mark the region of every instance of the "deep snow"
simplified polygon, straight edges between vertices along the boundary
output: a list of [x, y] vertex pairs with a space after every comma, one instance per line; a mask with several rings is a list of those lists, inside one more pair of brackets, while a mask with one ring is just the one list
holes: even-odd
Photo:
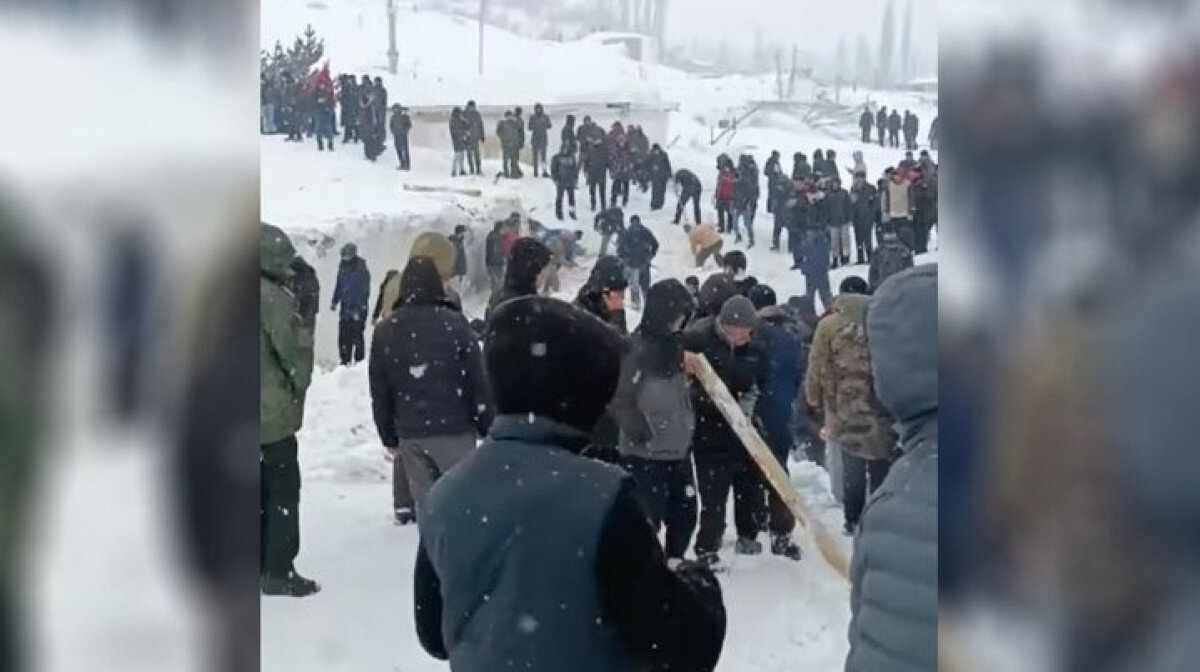
[[[763, 112], [741, 127], [729, 143], [709, 144], [710, 129], [719, 118], [750, 101], [772, 97], [769, 78], [697, 79], [667, 68], [641, 66], [593, 43], [541, 43], [487, 28], [489, 76], [481, 79], [474, 72], [474, 25], [433, 12], [402, 12], [401, 75], [386, 75], [384, 2], [341, 0], [337, 9], [270, 0], [263, 3], [262, 43], [287, 42], [310, 21], [325, 39], [334, 70], [383, 76], [393, 99], [409, 104], [460, 103], [467, 99], [512, 104], [616, 98], [679, 102], [668, 139], [673, 167], [693, 169], [706, 185], [702, 204], [706, 221], [714, 221], [711, 194], [716, 154], [753, 152], [761, 169], [772, 149], [780, 149], [789, 172], [792, 152], [836, 148], [842, 166], [851, 165], [851, 151], [862, 150], [872, 176], [901, 159], [902, 151], [860, 144], [854, 119]], [[335, 369], [336, 317], [326, 310], [318, 317], [318, 371], [309, 395], [305, 427], [299, 435], [304, 478], [300, 570], [323, 584], [323, 593], [304, 600], [263, 598], [262, 645], [264, 670], [445, 670], [421, 651], [413, 633], [410, 580], [417, 531], [393, 526], [390, 514], [390, 469], [372, 424], [365, 365]], [[481, 242], [493, 222], [516, 210], [547, 225], [583, 229], [585, 253], [579, 268], [563, 270], [561, 298], [572, 300], [593, 262], [598, 245], [585, 188], [577, 194], [579, 221], [556, 224], [553, 215], [553, 185], [525, 168], [526, 180], [492, 182], [500, 162], [485, 162], [485, 177], [451, 178], [449, 148], [414, 148], [412, 173], [397, 172], [391, 148], [374, 164], [364, 161], [360, 144], [338, 145], [334, 152], [317, 152], [314, 141], [296, 145], [276, 136], [261, 139], [262, 217], [288, 231], [319, 274], [326, 308], [336, 275], [338, 248], [355, 241], [371, 269], [375, 288], [388, 268], [402, 268], [411, 239], [426, 229], [450, 233], [457, 223], [472, 227], [474, 260], [478, 266]], [[849, 593], [801, 532], [805, 558], [798, 564], [771, 556], [739, 558], [727, 547], [722, 554], [733, 570], [721, 577], [730, 622], [720, 670], [836, 670], [844, 664]], [[653, 278], [709, 275], [717, 268], [694, 269], [683, 228], [671, 225], [676, 198], [669, 193], [664, 211], [648, 212], [649, 196], [634, 189], [626, 214], [639, 214], [661, 242]], [[772, 220], [762, 199], [755, 227], [758, 245], [747, 252], [751, 274], [774, 287], [781, 300], [805, 290], [788, 254], [769, 252]], [[792, 478], [819, 520], [837, 534], [842, 522], [824, 471], [809, 463], [793, 464]], [[936, 99], [843, 89], [842, 102], [871, 99], [917, 111], [926, 130], [936, 113]], [[408, 192], [404, 184], [479, 188], [482, 197]], [[464, 295], [465, 313], [479, 317], [487, 294], [468, 290]], [[832, 272], [833, 288], [849, 273], [866, 276], [865, 265]], [[804, 83], [800, 96], [816, 96], [815, 86]], [[630, 312], [629, 326], [636, 326], [639, 315]], [[841, 537], [848, 555], [851, 541]]]

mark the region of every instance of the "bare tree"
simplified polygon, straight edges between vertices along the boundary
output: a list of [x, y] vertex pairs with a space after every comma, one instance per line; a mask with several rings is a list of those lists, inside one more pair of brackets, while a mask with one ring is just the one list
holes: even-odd
[[862, 85], [870, 82], [873, 68], [870, 48], [865, 37], [860, 34], [857, 39], [855, 60], [856, 62], [856, 80], [858, 84]]
[[909, 0], [906, 5], [904, 24], [901, 39], [900, 56], [901, 60], [900, 65], [900, 76], [903, 81], [907, 81], [912, 75], [911, 64], [911, 43], [912, 15], [913, 5], [911, 0]]
[[882, 86], [890, 85], [892, 81], [892, 60], [894, 49], [894, 4], [889, 0], [882, 20], [880, 46], [878, 80], [877, 85]]

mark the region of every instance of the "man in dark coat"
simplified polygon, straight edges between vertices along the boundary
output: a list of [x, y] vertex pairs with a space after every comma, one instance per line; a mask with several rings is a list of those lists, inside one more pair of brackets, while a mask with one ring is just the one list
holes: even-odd
[[482, 175], [482, 162], [480, 150], [480, 144], [486, 141], [486, 135], [481, 115], [477, 108], [474, 100], [468, 102], [466, 109], [463, 116], [468, 126], [467, 145], [467, 158], [470, 172], [474, 175]]
[[365, 358], [364, 332], [368, 313], [370, 286], [370, 274], [365, 262], [357, 253], [357, 246], [353, 243], [347, 243], [342, 249], [337, 280], [332, 298], [331, 311], [340, 308], [339, 323], [339, 352], [342, 365], [349, 365], [351, 361], [360, 362]]
[[484, 318], [490, 322], [492, 314], [499, 305], [514, 298], [537, 295], [537, 285], [539, 277], [551, 262], [551, 251], [545, 244], [533, 238], [524, 237], [517, 240], [513, 247], [511, 255], [505, 270], [505, 275], [501, 288], [490, 296]]
[[[629, 285], [625, 267], [619, 258], [610, 255], [599, 258], [578, 294], [574, 305], [594, 315], [624, 335], [629, 333], [626, 319], [624, 298]], [[616, 443], [615, 438], [611, 443], [611, 447], [615, 449]]]
[[688, 200], [692, 201], [695, 223], [698, 227], [701, 222], [701, 212], [700, 199], [702, 191], [700, 180], [691, 170], [682, 169], [675, 174], [674, 179], [680, 190], [674, 221], [675, 224], [680, 224]]
[[808, 162], [806, 155], [800, 152], [796, 152], [793, 157], [792, 181], [797, 182], [803, 182], [809, 179], [813, 174], [813, 168]]
[[556, 216], [559, 221], [563, 221], [563, 212], [562, 207], [564, 194], [568, 197], [571, 218], [576, 220], [576, 204], [575, 193], [577, 186], [579, 171], [579, 164], [572, 147], [564, 143], [560, 149], [560, 153], [551, 160], [550, 175], [556, 185], [555, 210]]
[[[767, 200], [766, 204], [767, 212], [772, 214], [775, 213], [776, 203], [776, 198], [778, 190], [778, 180], [783, 177], [781, 165], [781, 156], [779, 151], [775, 149], [764, 165], [763, 173], [767, 181]], [[776, 238], [775, 246], [778, 247], [778, 242]]]
[[878, 192], [877, 188], [866, 179], [866, 173], [861, 171], [855, 174], [854, 179], [850, 193], [852, 218], [857, 255], [856, 260], [858, 264], [870, 263], [874, 248], [873, 241], [873, 226], [880, 207]]
[[412, 127], [412, 121], [405, 108], [397, 104], [392, 106], [392, 116], [390, 122], [390, 130], [392, 134], [399, 162], [398, 169], [406, 171], [411, 169], [411, 161], [409, 147], [409, 133]]
[[737, 172], [737, 179], [734, 190], [733, 228], [738, 234], [740, 239], [741, 226], [739, 222], [744, 225], [748, 241], [747, 249], [753, 248], [755, 243], [754, 230], [754, 224], [760, 195], [759, 174], [752, 157], [744, 154], [741, 159]]
[[506, 111], [504, 117], [497, 123], [496, 134], [501, 144], [502, 158], [502, 173], [504, 177], [512, 179], [517, 177], [516, 169], [517, 157], [519, 149], [518, 144], [519, 131], [512, 111]]
[[374, 95], [373, 97], [376, 108], [376, 114], [381, 123], [380, 132], [380, 145], [386, 145], [386, 135], [383, 120], [387, 118], [388, 102], [388, 93], [384, 85], [381, 77], [376, 77], [374, 81]]
[[630, 225], [620, 237], [617, 247], [617, 254], [625, 265], [631, 286], [637, 290], [633, 292], [631, 301], [635, 310], [640, 309], [641, 301], [650, 285], [650, 266], [660, 246], [653, 233], [643, 223], [637, 215], [630, 218]]
[[903, 130], [905, 138], [906, 148], [913, 151], [918, 150], [918, 144], [919, 130], [920, 126], [918, 117], [910, 111], [906, 111], [903, 123]]
[[534, 177], [550, 175], [546, 172], [548, 140], [548, 132], [552, 127], [551, 119], [545, 114], [543, 106], [535, 103], [534, 113], [528, 123], [532, 153], [532, 158]]
[[352, 141], [360, 141], [358, 129], [358, 105], [359, 93], [357, 83], [352, 75], [341, 75], [339, 79], [338, 101], [340, 105], [341, 117], [344, 129], [343, 145]]
[[[736, 550], [739, 554], [761, 554], [762, 547], [756, 538], [761, 529], [766, 494], [756, 467], [730, 425], [702, 385], [693, 381], [691, 399], [696, 412], [696, 427], [692, 437], [692, 451], [694, 455], [701, 499], [700, 525], [695, 544], [696, 561], [709, 567], [719, 566], [719, 552], [725, 527], [725, 509], [732, 486], [735, 496], [735, 519], [738, 538]], [[704, 354], [733, 397], [749, 416], [754, 406], [759, 384], [763, 381], [765, 364], [761, 351], [750, 341], [759, 321], [751, 302], [745, 296], [735, 295], [726, 300], [715, 317], [702, 318], [691, 325], [683, 334], [683, 348], [689, 352]]]
[[876, 115], [876, 124], [879, 146], [885, 146], [885, 138], [889, 117], [886, 106], [882, 106]]
[[[806, 341], [811, 340], [811, 332], [778, 306], [775, 292], [768, 285], [757, 285], [748, 292], [748, 297], [759, 312], [760, 321], [756, 335], [767, 361], [764, 382], [754, 410], [754, 417], [763, 431], [763, 436], [775, 458], [786, 472], [793, 443], [791, 428], [794, 404], [797, 399], [805, 371], [808, 347]], [[800, 559], [800, 550], [790, 537], [795, 524], [794, 518], [787, 506], [774, 488], [764, 484], [768, 491], [769, 527], [772, 553], [796, 560]]]
[[573, 156], [577, 156], [579, 145], [576, 132], [575, 119], [574, 115], [567, 115], [560, 137], [560, 152], [565, 151]]
[[489, 290], [494, 293], [502, 287], [506, 261], [506, 256], [503, 249], [501, 235], [506, 223], [502, 221], [496, 223], [485, 239], [485, 264], [489, 278]]
[[641, 504], [633, 479], [619, 468], [579, 456], [616, 388], [625, 347], [619, 334], [565, 302], [538, 297], [513, 300], [495, 311], [485, 337], [485, 360], [498, 411], [487, 440], [434, 486], [419, 516], [420, 539], [414, 573], [414, 609], [418, 639], [427, 652], [458, 670], [501, 670], [512, 660], [533, 672], [558, 672], [566, 661], [586, 661], [589, 670], [714, 670], [724, 638], [724, 610], [715, 576], [688, 561], [670, 568]]
[[669, 155], [659, 144], [653, 144], [647, 157], [645, 170], [651, 187], [651, 193], [650, 210], [655, 211], [661, 210], [664, 206], [667, 184], [671, 180], [673, 173]]
[[516, 168], [516, 178], [524, 177], [520, 168], [520, 152], [524, 149], [526, 142], [526, 122], [524, 118], [522, 108], [518, 106], [514, 110], [515, 133], [517, 138], [517, 149], [515, 162]]
[[884, 232], [880, 239], [879, 247], [874, 254], [869, 269], [868, 279], [871, 292], [875, 292], [887, 278], [914, 266], [914, 253], [900, 239], [895, 231], [890, 230]]
[[374, 101], [374, 93], [362, 95], [359, 102], [358, 116], [360, 133], [363, 141], [364, 155], [369, 161], [374, 161], [383, 152], [383, 144], [381, 140], [383, 119], [378, 115], [378, 107]]
[[863, 113], [860, 117], [859, 123], [862, 133], [862, 143], [871, 143], [871, 132], [875, 125], [875, 118], [870, 111], [868, 107], [864, 107]]
[[603, 133], [598, 126], [593, 126], [600, 135], [588, 132], [588, 136], [582, 142], [584, 160], [583, 161], [589, 192], [591, 208], [594, 213], [597, 208], [597, 191], [599, 195], [599, 204], [602, 209], [607, 203], [607, 175], [609, 167], [609, 155], [608, 146]]
[[[393, 477], [407, 479], [407, 487], [394, 486], [394, 493], [405, 491], [411, 494], [420, 517], [430, 487], [475, 448], [477, 437], [487, 434], [493, 415], [488, 383], [483, 371], [479, 343], [466, 318], [447, 300], [440, 275], [431, 257], [412, 257], [401, 276], [401, 291], [396, 310], [377, 327], [372, 344], [369, 372], [373, 416], [381, 442], [398, 464]], [[398, 518], [403, 502], [393, 501]]]
[[657, 282], [647, 293], [646, 307], [641, 323], [634, 334], [631, 351], [622, 364], [620, 382], [610, 407], [619, 427], [622, 465], [636, 481], [649, 521], [656, 531], [666, 524], [665, 552], [669, 563], [677, 564], [682, 561], [696, 524], [696, 485], [689, 453], [691, 439], [695, 426], [695, 414], [691, 403], [688, 376], [695, 368], [695, 354], [685, 354], [682, 342], [682, 328], [696, 306], [686, 287], [674, 278]]
[[609, 160], [612, 178], [611, 205], [616, 207], [619, 198], [621, 207], [627, 207], [629, 198], [630, 182], [633, 176], [633, 159], [627, 133], [611, 134], [607, 143]]
[[626, 227], [624, 210], [618, 206], [602, 210], [594, 219], [594, 230], [602, 236], [598, 256], [603, 257], [607, 255], [610, 243], [614, 237], [618, 237], [624, 233]]
[[449, 238], [450, 242], [454, 245], [455, 251], [453, 266], [450, 276], [451, 280], [455, 281], [457, 291], [461, 296], [468, 271], [467, 253], [465, 248], [468, 229], [465, 225], [456, 225], [453, 233]]
[[897, 110], [893, 110], [887, 120], [888, 140], [889, 147], [900, 148], [900, 134], [903, 122], [902, 118]]

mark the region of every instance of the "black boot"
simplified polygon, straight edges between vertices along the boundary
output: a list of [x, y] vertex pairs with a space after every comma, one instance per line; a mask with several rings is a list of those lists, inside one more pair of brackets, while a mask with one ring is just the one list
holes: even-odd
[[416, 517], [412, 508], [404, 507], [396, 510], [394, 513], [396, 525], [401, 526], [412, 524], [416, 522]]
[[771, 543], [771, 550], [772, 554], [785, 557], [789, 559], [798, 561], [801, 557], [801, 551], [798, 545], [791, 539], [790, 535], [773, 535]]
[[321, 589], [320, 585], [315, 582], [300, 575], [293, 570], [286, 577], [269, 577], [265, 576], [260, 578], [260, 588], [263, 595], [276, 596], [303, 597], [318, 593]]

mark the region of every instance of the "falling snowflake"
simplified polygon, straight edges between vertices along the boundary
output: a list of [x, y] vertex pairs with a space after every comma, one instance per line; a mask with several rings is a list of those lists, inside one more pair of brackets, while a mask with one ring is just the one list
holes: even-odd
[[685, 493], [686, 497], [691, 498], [695, 498], [695, 490], [693, 486], [689, 485], [685, 487]]
[[485, 515], [481, 517], [480, 521], [484, 524], [488, 523], [488, 516]]
[[547, 344], [543, 342], [534, 342], [531, 347], [531, 352], [532, 356], [537, 357], [542, 357], [546, 355], [547, 351]]
[[533, 617], [527, 614], [523, 614], [518, 618], [517, 625], [518, 629], [521, 633], [529, 635], [533, 634], [539, 626], [539, 622]]
[[427, 369], [427, 364], [420, 364], [422, 365], [413, 366], [409, 368], [409, 372], [412, 377], [416, 379], [422, 378]]

